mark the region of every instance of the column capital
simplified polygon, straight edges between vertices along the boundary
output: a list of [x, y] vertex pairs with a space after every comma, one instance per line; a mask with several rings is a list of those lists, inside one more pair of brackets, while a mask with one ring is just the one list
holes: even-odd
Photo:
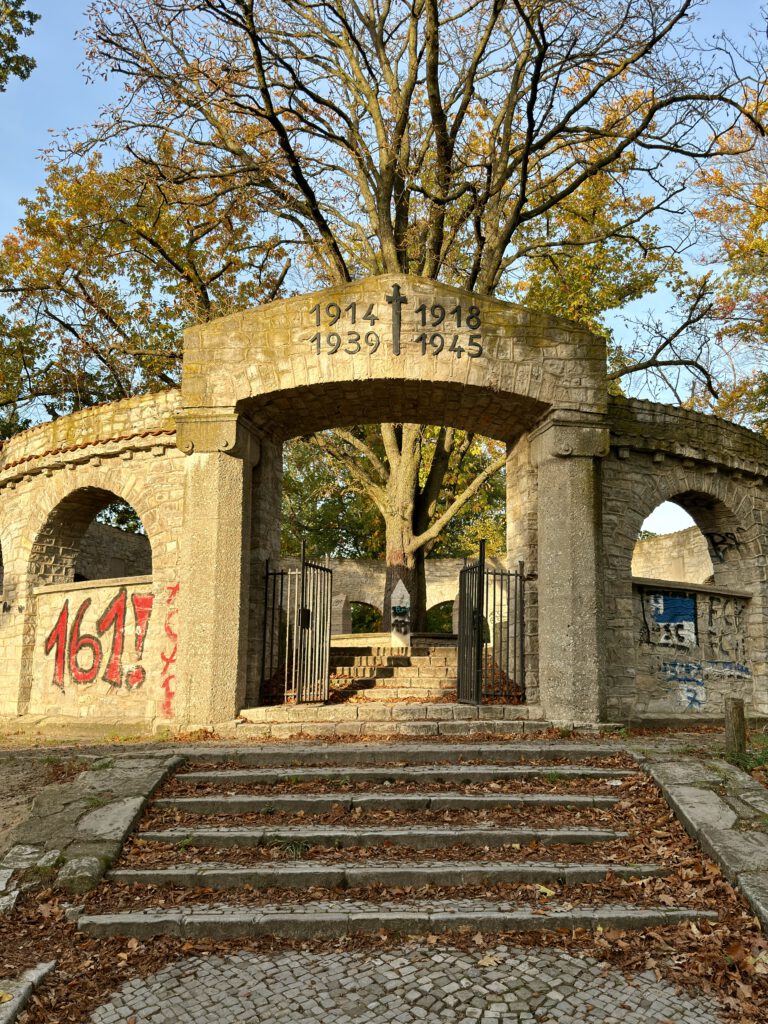
[[260, 440], [253, 426], [233, 409], [197, 409], [193, 410], [181, 410], [176, 417], [176, 445], [184, 454], [224, 452], [254, 465], [258, 463], [260, 456]]
[[602, 458], [608, 456], [610, 449], [610, 432], [604, 416], [557, 410], [550, 415], [530, 433], [534, 460], [537, 464], [548, 458]]

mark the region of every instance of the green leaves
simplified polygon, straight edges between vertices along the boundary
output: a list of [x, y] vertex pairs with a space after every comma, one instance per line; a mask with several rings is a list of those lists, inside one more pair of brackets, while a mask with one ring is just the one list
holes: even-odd
[[4, 92], [11, 77], [17, 77], [22, 80], [27, 79], [36, 66], [35, 60], [19, 52], [19, 38], [31, 36], [33, 26], [40, 16], [25, 9], [25, 0], [3, 0], [0, 4], [0, 92]]

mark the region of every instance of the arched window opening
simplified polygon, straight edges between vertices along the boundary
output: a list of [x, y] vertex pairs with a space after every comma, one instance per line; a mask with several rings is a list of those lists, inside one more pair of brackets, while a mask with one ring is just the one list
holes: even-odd
[[437, 604], [428, 609], [426, 620], [427, 633], [432, 634], [453, 634], [453, 617], [454, 601], [448, 600]]
[[69, 495], [50, 514], [34, 545], [30, 569], [39, 584], [48, 584], [146, 576], [152, 574], [152, 554], [149, 540], [136, 510], [115, 493], [96, 488], [82, 488]]
[[643, 523], [634, 548], [632, 560], [632, 575], [636, 577], [680, 583], [705, 584], [713, 581], [714, 571], [706, 537], [689, 513], [679, 504], [670, 501], [660, 504]]
[[375, 606], [365, 602], [355, 601], [351, 601], [350, 605], [352, 629], [352, 633], [376, 633], [381, 631], [382, 627], [382, 611]]

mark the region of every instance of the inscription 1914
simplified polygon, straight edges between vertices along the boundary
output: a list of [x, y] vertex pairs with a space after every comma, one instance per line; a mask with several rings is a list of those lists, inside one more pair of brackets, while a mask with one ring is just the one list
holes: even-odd
[[[418, 348], [420, 355], [438, 357], [442, 352], [460, 360], [464, 356], [470, 359], [478, 358], [484, 355], [481, 312], [478, 306], [430, 304], [423, 303], [412, 308], [411, 323], [404, 326], [405, 306], [409, 305], [409, 298], [402, 293], [399, 285], [395, 284], [390, 295], [385, 296], [385, 301], [392, 309], [391, 343], [393, 355], [400, 356], [403, 340], [411, 340]], [[375, 354], [382, 344], [381, 332], [378, 326], [379, 318], [374, 312], [374, 304], [354, 301], [343, 307], [335, 302], [314, 305], [308, 312], [319, 330], [308, 339], [316, 354], [334, 355], [340, 352], [353, 356], [359, 353]]]

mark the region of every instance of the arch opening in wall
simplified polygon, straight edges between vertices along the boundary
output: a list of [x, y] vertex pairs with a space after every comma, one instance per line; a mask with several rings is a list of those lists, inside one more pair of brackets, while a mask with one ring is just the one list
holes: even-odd
[[366, 602], [358, 601], [350, 601], [350, 608], [352, 633], [364, 634], [369, 633], [377, 633], [381, 631], [383, 618], [381, 610], [377, 607]]
[[86, 487], [72, 492], [55, 507], [48, 517], [33, 546], [30, 568], [30, 574], [34, 585], [41, 585], [148, 576], [152, 574], [152, 552], [150, 542], [138, 513], [126, 500], [114, 493], [100, 488]]
[[[635, 636], [635, 676], [637, 705], [645, 715], [722, 715], [725, 697], [735, 696], [750, 700], [752, 689], [752, 635], [756, 626], [750, 585], [754, 559], [745, 541], [746, 533], [729, 507], [719, 498], [701, 491], [687, 490], [676, 493], [643, 522], [632, 558], [633, 623]], [[673, 526], [669, 532], [656, 532], [667, 524]]]
[[692, 584], [704, 584], [713, 582], [714, 570], [706, 537], [691, 515], [678, 502], [668, 501], [658, 506], [644, 521], [637, 537], [632, 556], [632, 577]]
[[427, 609], [426, 625], [428, 634], [447, 634], [449, 635], [454, 633], [453, 622], [454, 604], [454, 600], [447, 600], [434, 605]]

